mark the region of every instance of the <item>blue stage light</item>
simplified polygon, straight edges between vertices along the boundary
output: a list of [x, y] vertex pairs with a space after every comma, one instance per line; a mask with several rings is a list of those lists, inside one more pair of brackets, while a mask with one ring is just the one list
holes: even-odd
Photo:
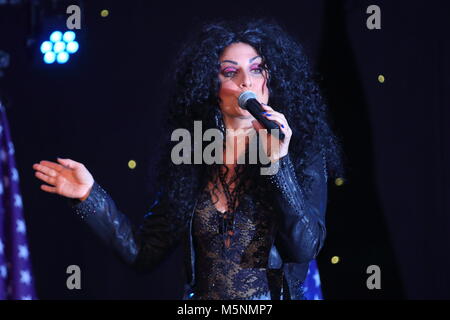
[[53, 47], [53, 50], [56, 54], [57, 53], [61, 52], [65, 50], [66, 46], [65, 42], [59, 41], [55, 43]]
[[69, 59], [69, 53], [68, 53], [64, 51], [59, 53], [58, 53], [56, 57], [57, 62], [61, 64], [66, 63]]
[[40, 49], [44, 56], [44, 62], [48, 64], [54, 63], [55, 61], [61, 64], [66, 63], [69, 59], [71, 54], [73, 54], [78, 51], [79, 47], [79, 43], [75, 40], [76, 36], [75, 32], [71, 31], [67, 31], [63, 34], [62, 32], [58, 31], [53, 31], [50, 36], [50, 41], [46, 41], [42, 42]]
[[51, 51], [53, 47], [53, 43], [49, 41], [44, 41], [41, 45], [41, 47], [40, 48], [42, 53], [44, 54], [49, 51]]
[[45, 63], [50, 64], [54, 62], [55, 62], [56, 56], [56, 55], [53, 51], [49, 51], [44, 54], [44, 58], [43, 58]]
[[74, 32], [72, 31], [68, 31], [63, 34], [63, 40], [66, 42], [70, 42], [75, 40], [75, 36], [76, 36]]
[[78, 42], [76, 41], [72, 41], [68, 43], [67, 43], [66, 47], [66, 51], [72, 54], [76, 52], [78, 50], [79, 46]]
[[54, 31], [50, 36], [50, 40], [53, 42], [57, 42], [62, 40], [62, 33], [59, 31]]

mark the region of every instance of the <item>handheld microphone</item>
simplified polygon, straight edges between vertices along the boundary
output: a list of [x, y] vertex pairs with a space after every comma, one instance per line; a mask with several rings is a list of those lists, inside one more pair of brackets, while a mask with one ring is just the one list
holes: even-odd
[[251, 91], [245, 91], [239, 95], [238, 99], [238, 103], [241, 108], [246, 110], [259, 122], [260, 122], [263, 127], [267, 129], [270, 134], [272, 129], [278, 129], [279, 136], [274, 135], [280, 140], [284, 140], [285, 134], [281, 130], [279, 125], [274, 121], [267, 119], [262, 113], [266, 111], [262, 108], [261, 104], [257, 101], [255, 93]]

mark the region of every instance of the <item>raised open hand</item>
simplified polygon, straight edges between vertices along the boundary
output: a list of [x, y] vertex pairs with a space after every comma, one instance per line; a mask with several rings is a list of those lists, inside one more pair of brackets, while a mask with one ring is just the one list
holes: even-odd
[[93, 177], [83, 164], [70, 159], [64, 159], [56, 158], [59, 163], [43, 160], [38, 164], [33, 164], [33, 169], [36, 169], [35, 176], [50, 185], [45, 184], [41, 185], [41, 190], [51, 193], [55, 193], [70, 198], [76, 198], [82, 201], [88, 197], [94, 182], [94, 178]]

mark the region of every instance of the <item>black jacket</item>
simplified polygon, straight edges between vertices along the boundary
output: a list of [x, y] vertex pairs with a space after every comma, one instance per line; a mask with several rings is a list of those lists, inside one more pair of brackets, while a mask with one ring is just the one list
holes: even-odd
[[[325, 216], [327, 200], [327, 175], [325, 158], [319, 153], [312, 158], [305, 173], [313, 177], [311, 192], [305, 192], [303, 186], [299, 184], [289, 155], [280, 159], [278, 172], [273, 175], [264, 176], [270, 184], [278, 206], [279, 213], [277, 237], [271, 249], [267, 269], [279, 271], [281, 281], [275, 291], [281, 295], [273, 295], [273, 299], [303, 299], [303, 283], [307, 273], [310, 261], [314, 259], [322, 248], [326, 234], [325, 223]], [[195, 252], [192, 235], [192, 219], [197, 200], [193, 200], [186, 223], [175, 223], [170, 213], [171, 208], [162, 197], [160, 201], [156, 201], [138, 229], [133, 226], [127, 216], [121, 213], [110, 196], [96, 181], [86, 201], [70, 200], [71, 206], [105, 243], [112, 248], [124, 262], [143, 272], [149, 271], [161, 261], [181, 240], [184, 244], [185, 252], [185, 267], [187, 278], [184, 299], [188, 298], [195, 286]]]

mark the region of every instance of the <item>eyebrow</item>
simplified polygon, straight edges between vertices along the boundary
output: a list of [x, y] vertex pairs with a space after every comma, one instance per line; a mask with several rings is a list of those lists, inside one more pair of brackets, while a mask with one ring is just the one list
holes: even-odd
[[[239, 64], [235, 61], [229, 60], [224, 60], [219, 63], [221, 64], [227, 62], [237, 65]], [[259, 58], [261, 58], [261, 56], [256, 56], [250, 59], [249, 60], [250, 63], [256, 59]]]

